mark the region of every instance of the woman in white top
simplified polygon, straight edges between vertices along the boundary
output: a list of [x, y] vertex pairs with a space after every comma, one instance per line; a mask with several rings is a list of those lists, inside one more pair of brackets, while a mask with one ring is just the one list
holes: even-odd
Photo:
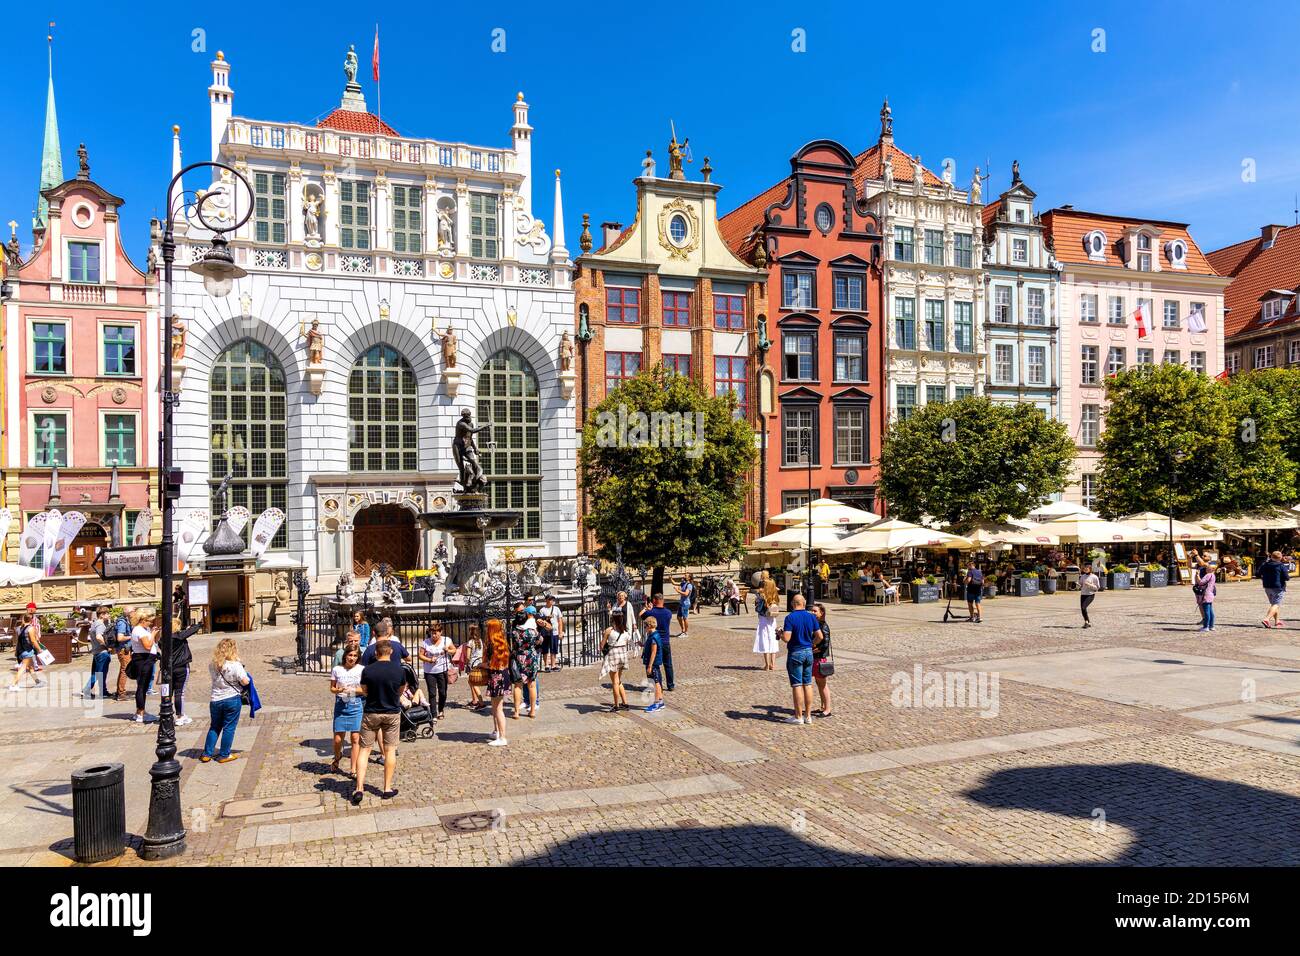
[[360, 662], [361, 653], [358, 646], [351, 644], [344, 647], [342, 662], [331, 669], [331, 691], [335, 696], [333, 720], [333, 736], [334, 756], [329, 772], [339, 773], [344, 738], [350, 735], [351, 753], [360, 753], [360, 736], [364, 699], [357, 693], [363, 668]]
[[771, 670], [775, 669], [775, 658], [779, 648], [775, 622], [776, 608], [771, 602], [779, 598], [777, 589], [768, 572], [764, 570], [755, 600], [755, 609], [759, 612], [753, 649], [753, 653], [763, 655], [764, 661], [763, 670]]
[[623, 612], [616, 610], [611, 614], [611, 626], [606, 629], [602, 641], [602, 648], [604, 659], [600, 677], [611, 676], [613, 700], [610, 710], [611, 714], [621, 709], [630, 709], [622, 682], [622, 674], [628, 663], [629, 652], [632, 642], [632, 635], [626, 624], [626, 618]]
[[131, 617], [133, 625], [130, 638], [131, 662], [130, 667], [136, 683], [135, 690], [135, 699], [136, 709], [135, 722], [144, 723], [149, 717], [145, 712], [146, 699], [153, 680], [156, 658], [159, 652], [158, 641], [159, 629], [154, 626], [154, 612], [152, 608], [143, 608], [135, 611]]
[[428, 702], [435, 720], [442, 717], [447, 698], [448, 674], [451, 667], [451, 656], [456, 650], [456, 644], [443, 634], [441, 621], [434, 621], [427, 630], [418, 650], [418, 655], [423, 667], [423, 673], [428, 695]]
[[1098, 575], [1094, 573], [1090, 565], [1085, 565], [1082, 569], [1079, 580], [1080, 602], [1081, 612], [1084, 620], [1083, 628], [1090, 628], [1091, 624], [1088, 611], [1089, 607], [1093, 602], [1097, 593], [1102, 588]]
[[[242, 688], [250, 685], [250, 679], [239, 658], [236, 642], [229, 637], [218, 642], [209, 665], [209, 672], [212, 682], [210, 701], [210, 724], [201, 761], [207, 763], [215, 758], [220, 764], [237, 759], [237, 755], [230, 753], [242, 706]], [[214, 753], [218, 743], [220, 737], [220, 751]]]

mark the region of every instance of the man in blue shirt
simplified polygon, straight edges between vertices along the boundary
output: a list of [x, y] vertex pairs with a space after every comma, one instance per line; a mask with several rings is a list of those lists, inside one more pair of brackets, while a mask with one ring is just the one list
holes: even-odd
[[665, 688], [669, 691], [675, 690], [675, 684], [670, 641], [670, 626], [672, 619], [672, 612], [664, 606], [664, 597], [662, 593], [655, 593], [653, 597], [653, 606], [645, 610], [643, 618], [652, 618], [658, 631], [661, 645], [662, 657], [662, 663], [665, 681]]
[[1281, 607], [1289, 578], [1288, 568], [1280, 551], [1273, 551], [1267, 560], [1262, 563], [1260, 569], [1260, 578], [1270, 606], [1266, 615], [1262, 622], [1264, 626], [1273, 628], [1282, 627], [1284, 622], [1280, 618]]
[[820, 623], [815, 615], [806, 610], [806, 600], [803, 594], [794, 594], [792, 601], [792, 609], [783, 622], [782, 639], [787, 645], [787, 670], [792, 690], [794, 715], [784, 721], [791, 724], [811, 724], [813, 652], [814, 639], [820, 629]]
[[408, 653], [399, 640], [394, 640], [392, 624], [390, 618], [383, 618], [374, 627], [374, 638], [366, 649], [362, 656], [361, 663], [363, 667], [368, 666], [377, 660], [378, 642], [382, 641], [391, 645], [391, 660], [395, 663], [399, 664], [403, 663]]

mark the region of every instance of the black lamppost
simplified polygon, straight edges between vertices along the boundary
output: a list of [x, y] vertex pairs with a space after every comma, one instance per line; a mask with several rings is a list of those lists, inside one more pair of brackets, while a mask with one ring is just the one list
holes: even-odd
[[[193, 163], [173, 176], [166, 193], [166, 219], [161, 245], [163, 264], [163, 368], [161, 452], [159, 490], [162, 515], [162, 537], [159, 555], [162, 584], [161, 671], [167, 687], [160, 704], [155, 763], [150, 767], [151, 785], [148, 823], [139, 854], [146, 860], [163, 860], [183, 853], [186, 847], [180, 795], [180, 763], [175, 759], [176, 743], [171, 681], [173, 642], [172, 619], [172, 597], [174, 572], [173, 503], [179, 498], [182, 475], [173, 469], [173, 411], [180, 398], [172, 389], [173, 273], [176, 250], [174, 231], [176, 213], [192, 214], [212, 235], [210, 250], [188, 269], [203, 278], [205, 290], [216, 299], [228, 296], [235, 280], [248, 274], [233, 261], [225, 235], [239, 229], [253, 213], [251, 200], [242, 218], [238, 215], [234, 186], [241, 182], [251, 198], [252, 190], [245, 178], [228, 165], [214, 162]], [[204, 166], [231, 173], [230, 191], [213, 189], [201, 194], [184, 191], [182, 180], [187, 173]], [[223, 197], [231, 208], [222, 221], [208, 222], [204, 207]]]
[[814, 426], [810, 425], [805, 430], [807, 441], [800, 458], [807, 467], [807, 508], [808, 512], [807, 523], [807, 544], [805, 566], [805, 587], [807, 603], [810, 607], [815, 599], [815, 592], [813, 580], [813, 569], [811, 563], [813, 532], [813, 464]]
[[1168, 507], [1168, 535], [1169, 541], [1167, 557], [1167, 584], [1171, 585], [1175, 584], [1175, 572], [1176, 564], [1174, 552], [1173, 525], [1174, 518], [1173, 514], [1178, 475], [1178, 466], [1189, 456], [1182, 448], [1176, 448], [1170, 451], [1170, 473]]

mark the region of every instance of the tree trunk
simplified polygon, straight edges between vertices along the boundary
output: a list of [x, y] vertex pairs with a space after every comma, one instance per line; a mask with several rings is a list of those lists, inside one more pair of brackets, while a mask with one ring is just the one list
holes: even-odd
[[665, 571], [665, 567], [660, 565], [653, 568], [652, 580], [650, 592], [647, 598], [651, 598], [654, 594], [663, 594]]

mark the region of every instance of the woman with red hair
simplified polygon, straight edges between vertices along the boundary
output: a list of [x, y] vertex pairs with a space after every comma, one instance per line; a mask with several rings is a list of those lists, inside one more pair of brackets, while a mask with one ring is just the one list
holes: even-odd
[[504, 706], [505, 695], [511, 690], [510, 667], [510, 649], [501, 620], [493, 618], [486, 621], [486, 635], [483, 655], [484, 665], [488, 670], [487, 688], [490, 697], [494, 728], [489, 746], [506, 746]]

